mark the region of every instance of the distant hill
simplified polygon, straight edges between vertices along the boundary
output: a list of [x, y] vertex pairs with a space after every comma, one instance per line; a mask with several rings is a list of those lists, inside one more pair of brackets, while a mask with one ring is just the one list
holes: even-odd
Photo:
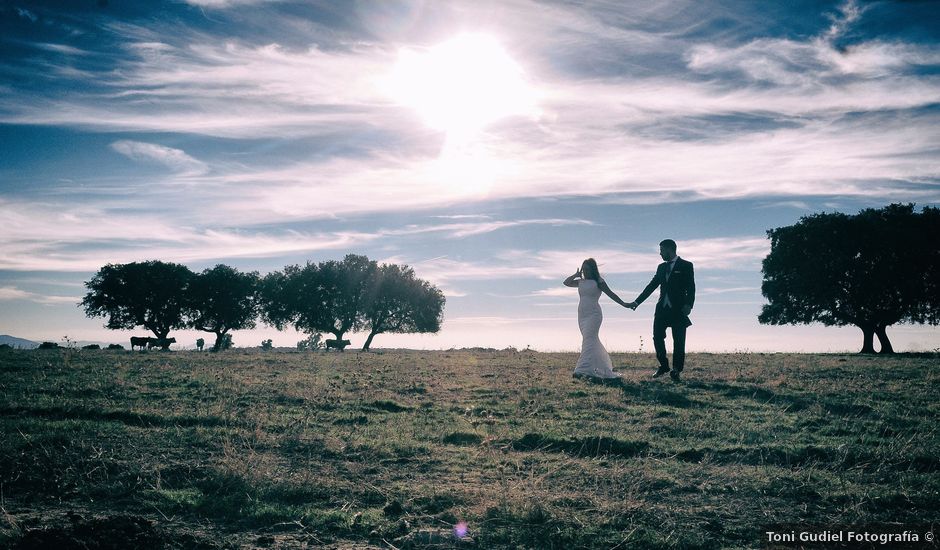
[[39, 343], [28, 340], [7, 335], [0, 335], [0, 344], [6, 344], [18, 349], [33, 349], [38, 347]]

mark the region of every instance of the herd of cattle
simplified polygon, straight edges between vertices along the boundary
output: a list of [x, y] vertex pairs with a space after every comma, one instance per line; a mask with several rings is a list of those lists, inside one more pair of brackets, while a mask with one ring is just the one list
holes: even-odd
[[[132, 351], [136, 348], [148, 350], [157, 347], [165, 350], [169, 350], [170, 345], [176, 343], [175, 337], [162, 339], [150, 337], [131, 337], [130, 340]], [[335, 349], [339, 351], [344, 351], [344, 348], [350, 345], [350, 341], [345, 339], [328, 339], [324, 341], [326, 350]], [[38, 349], [56, 349], [60, 347], [57, 343], [51, 342], [43, 342]], [[84, 345], [82, 349], [91, 350], [102, 349], [99, 344]], [[123, 350], [124, 348], [117, 344], [110, 344], [107, 349], [112, 350]], [[0, 350], [9, 349], [13, 349], [13, 345], [5, 344], [0, 344]], [[202, 350], [202, 338], [197, 344], [199, 350]]]
[[[139, 348], [140, 350], [158, 347], [162, 349], [168, 349], [171, 344], [176, 343], [175, 337], [162, 339], [151, 337], [131, 337], [130, 340], [132, 350]], [[350, 341], [345, 339], [340, 340], [334, 339], [325, 340], [326, 349], [337, 349], [342, 352], [346, 346], [350, 345]]]
[[171, 344], [176, 343], [175, 337], [171, 338], [164, 338], [164, 339], [149, 337], [131, 337], [130, 340], [132, 351], [138, 346], [142, 351], [146, 345], [147, 350], [155, 347], [159, 347], [162, 349], [168, 349]]

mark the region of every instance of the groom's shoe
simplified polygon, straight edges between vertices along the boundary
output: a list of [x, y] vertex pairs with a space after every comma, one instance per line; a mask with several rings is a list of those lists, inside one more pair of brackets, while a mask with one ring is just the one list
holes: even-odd
[[657, 371], [652, 377], [654, 378], [658, 378], [668, 373], [670, 373], [670, 371], [669, 367], [664, 366], [660, 366], [660, 367]]
[[673, 369], [670, 373], [670, 377], [672, 381], [677, 383], [681, 382], [680, 375], [680, 371], [674, 370]]

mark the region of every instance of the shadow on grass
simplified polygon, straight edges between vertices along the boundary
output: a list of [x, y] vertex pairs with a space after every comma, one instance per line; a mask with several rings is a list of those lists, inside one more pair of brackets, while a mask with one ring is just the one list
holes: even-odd
[[579, 457], [590, 457], [609, 456], [632, 457], [642, 455], [648, 451], [650, 444], [645, 441], [626, 441], [602, 436], [594, 437], [561, 439], [534, 433], [529, 433], [511, 443], [513, 449], [523, 451], [557, 452]]
[[78, 420], [112, 422], [118, 422], [129, 426], [142, 427], [205, 427], [236, 426], [240, 425], [237, 421], [213, 416], [198, 417], [194, 416], [163, 416], [130, 411], [116, 410], [112, 411], [79, 407], [44, 407], [0, 406], [0, 417], [27, 417], [40, 418], [48, 420]]
[[764, 387], [756, 386], [699, 382], [693, 381], [687, 384], [687, 388], [714, 392], [731, 399], [745, 398], [765, 404], [776, 404], [784, 407], [787, 412], [798, 412], [806, 410], [818, 405], [825, 413], [845, 417], [854, 417], [871, 415], [876, 412], [871, 406], [861, 403], [847, 402], [841, 399], [823, 396], [810, 396], [778, 393]]
[[139, 516], [121, 515], [109, 517], [86, 519], [76, 514], [69, 514], [70, 524], [50, 526], [34, 529], [27, 529], [24, 534], [13, 547], [18, 550], [35, 550], [51, 548], [67, 549], [76, 548], [114, 549], [125, 548], [137, 548], [160, 549], [165, 547], [164, 535], [154, 526], [153, 522]]
[[704, 461], [721, 464], [767, 465], [785, 467], [799, 467], [818, 466], [833, 470], [858, 469], [869, 471], [889, 470], [894, 471], [911, 471], [921, 473], [932, 473], [940, 470], [940, 458], [930, 455], [922, 455], [898, 457], [881, 457], [872, 452], [856, 448], [817, 446], [810, 445], [793, 447], [779, 446], [769, 446], [748, 448], [742, 447], [715, 449], [707, 447], [699, 449], [687, 449], [676, 454], [675, 458], [681, 461], [696, 463]]
[[387, 400], [378, 400], [363, 405], [361, 410], [375, 412], [388, 412], [395, 413], [408, 411], [412, 408], [401, 405], [393, 401]]
[[672, 535], [667, 539], [662, 532], [646, 525], [662, 525], [662, 519], [649, 512], [638, 510], [617, 514], [595, 514], [591, 522], [585, 522], [565, 511], [539, 502], [512, 503], [508, 502], [487, 508], [481, 527], [475, 534], [479, 548], [532, 548], [557, 549], [580, 548], [640, 548], [654, 550], [669, 548], [680, 548], [688, 550], [715, 548], [720, 545], [708, 535], [688, 531], [684, 533]]
[[639, 384], [633, 384], [625, 383], [621, 385], [622, 393], [629, 398], [677, 408], [689, 408], [706, 406], [701, 402], [690, 398], [676, 390], [671, 389], [662, 383], [655, 382], [651, 383], [644, 382]]
[[463, 446], [475, 446], [481, 444], [483, 440], [482, 436], [474, 433], [464, 432], [454, 432], [449, 434], [443, 438], [443, 443], [452, 445]]

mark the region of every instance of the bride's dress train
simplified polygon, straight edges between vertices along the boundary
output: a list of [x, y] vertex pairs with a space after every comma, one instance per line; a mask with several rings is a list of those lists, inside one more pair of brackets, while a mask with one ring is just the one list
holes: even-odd
[[606, 379], [619, 378], [618, 374], [613, 372], [611, 359], [599, 338], [599, 331], [603, 318], [602, 311], [599, 302], [601, 292], [597, 282], [591, 279], [584, 279], [579, 282], [578, 289], [580, 299], [578, 311], [578, 323], [583, 338], [580, 357], [573, 375]]

